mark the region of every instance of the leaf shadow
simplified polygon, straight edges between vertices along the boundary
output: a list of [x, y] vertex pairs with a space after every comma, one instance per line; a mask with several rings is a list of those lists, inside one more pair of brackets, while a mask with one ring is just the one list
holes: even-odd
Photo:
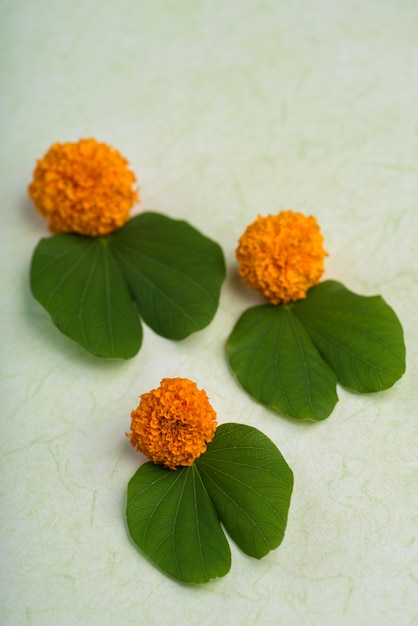
[[227, 266], [227, 280], [228, 286], [232, 292], [232, 298], [239, 298], [244, 301], [247, 306], [249, 307], [260, 304], [266, 304], [267, 300], [250, 287], [244, 283], [238, 272], [238, 263], [235, 261]]

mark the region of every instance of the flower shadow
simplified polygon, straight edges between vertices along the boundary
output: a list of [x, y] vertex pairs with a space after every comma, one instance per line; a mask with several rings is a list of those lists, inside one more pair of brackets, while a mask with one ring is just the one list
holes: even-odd
[[40, 236], [46, 236], [51, 233], [48, 229], [45, 219], [39, 214], [30, 198], [26, 194], [22, 195], [17, 203], [18, 211], [18, 215], [22, 220], [31, 230], [36, 229]]

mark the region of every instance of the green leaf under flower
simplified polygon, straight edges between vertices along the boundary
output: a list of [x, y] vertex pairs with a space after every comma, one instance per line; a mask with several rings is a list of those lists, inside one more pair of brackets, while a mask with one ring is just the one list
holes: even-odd
[[257, 429], [246, 425], [228, 423], [219, 427], [213, 440], [208, 446], [207, 450], [195, 463], [202, 477], [203, 482], [221, 521], [230, 536], [243, 552], [255, 558], [261, 558], [281, 543], [284, 536], [293, 485], [293, 474], [283, 457], [273, 442]]
[[156, 213], [144, 213], [126, 223], [124, 227], [110, 235], [110, 246], [119, 264], [145, 323], [160, 335], [172, 339], [182, 339], [208, 325], [215, 315], [219, 300], [220, 288], [225, 276], [225, 267], [222, 252], [218, 244], [204, 236], [186, 222], [172, 219]]
[[260, 402], [286, 415], [302, 419], [317, 420], [326, 418], [332, 411], [338, 399], [336, 391], [337, 378], [334, 373], [324, 361], [303, 326], [293, 314], [289, 306], [259, 305], [246, 310], [237, 323], [228, 341], [228, 355], [230, 364], [240, 383], [248, 393]]
[[352, 293], [337, 281], [325, 281], [309, 290], [306, 299], [285, 305], [263, 305], [250, 308], [239, 319], [228, 340], [227, 349], [230, 364], [243, 388], [257, 400], [285, 415], [300, 419], [322, 420], [331, 413], [337, 401], [336, 382], [358, 392], [373, 392], [388, 388], [402, 376], [405, 370], [405, 349], [402, 327], [394, 312], [380, 296], [366, 297]]
[[221, 524], [241, 549], [253, 557], [260, 558], [281, 543], [285, 531], [293, 484], [293, 474], [277, 448], [266, 436], [253, 427], [237, 424], [225, 424], [218, 427], [212, 442], [208, 444], [207, 450], [192, 466], [169, 470], [149, 462], [141, 466], [129, 482], [126, 513], [129, 532], [136, 545], [163, 571], [182, 582], [202, 583], [224, 575], [229, 571], [231, 563], [230, 549]]
[[324, 359], [336, 374], [339, 383], [349, 389], [359, 392], [377, 392], [391, 387], [405, 372], [405, 349], [402, 326], [392, 308], [379, 296], [367, 297], [355, 294], [336, 281], [326, 281], [310, 289], [307, 299], [293, 303], [292, 311], [305, 327]]
[[89, 238], [71, 234], [59, 234], [40, 241], [34, 253], [32, 261], [30, 278], [33, 295], [48, 312], [55, 324], [61, 332], [78, 343], [91, 353], [99, 357], [130, 358], [138, 352], [142, 341], [142, 327], [127, 286], [120, 269], [112, 253], [105, 238]]
[[142, 328], [139, 316], [158, 334], [173, 339], [181, 339], [207, 326], [213, 318], [218, 306], [221, 286], [225, 276], [225, 265], [222, 251], [218, 244], [209, 239], [185, 222], [154, 213], [144, 213], [132, 219], [121, 229], [105, 237], [91, 238], [73, 234], [58, 234], [40, 241], [33, 255], [30, 274], [32, 294], [47, 311], [58, 328], [92, 354], [108, 358], [131, 358], [139, 351], [142, 340]]
[[133, 540], [149, 557], [155, 564], [172, 577], [184, 582], [195, 583], [203, 583], [213, 578], [225, 575], [230, 569], [231, 555], [229, 546], [221, 527], [214, 507], [204, 487], [196, 465], [174, 471], [166, 469], [151, 462], [143, 464], [130, 481], [128, 486], [127, 517], [128, 528]]

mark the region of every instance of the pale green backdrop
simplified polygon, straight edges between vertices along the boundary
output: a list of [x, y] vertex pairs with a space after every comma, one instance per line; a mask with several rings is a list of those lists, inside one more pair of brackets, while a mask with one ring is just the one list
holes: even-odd
[[[1, 409], [1, 624], [10, 626], [113, 626], [148, 625], [418, 626], [418, 422], [417, 418], [418, 202], [418, 3], [414, 0], [71, 0], [3, 0], [1, 7], [1, 284], [0, 301], [2, 340]], [[140, 180], [142, 202], [136, 211], [151, 210], [187, 220], [223, 245], [229, 273], [213, 325], [180, 343], [168, 342], [147, 330], [140, 354], [127, 363], [97, 361], [61, 335], [28, 291], [28, 272], [32, 250], [48, 229], [25, 195], [35, 162], [54, 141], [72, 141], [91, 136], [114, 145], [129, 159]], [[200, 588], [178, 584], [161, 574], [131, 544], [124, 522], [125, 486], [141, 461], [125, 436], [139, 394], [157, 386], [163, 376], [188, 376], [206, 390], [221, 422], [236, 421], [254, 425], [274, 440], [295, 472], [295, 486], [287, 532], [281, 547], [258, 562], [234, 549], [230, 575]], [[252, 401], [237, 385], [225, 359], [225, 341], [241, 311], [259, 300], [238, 282], [233, 250], [244, 227], [257, 216], [289, 208], [317, 216], [329, 251], [325, 275], [364, 295], [380, 293], [394, 307], [404, 326], [408, 353], [407, 374], [389, 391], [374, 395], [354, 395], [339, 389], [340, 401], [330, 419], [315, 425], [284, 419]]]

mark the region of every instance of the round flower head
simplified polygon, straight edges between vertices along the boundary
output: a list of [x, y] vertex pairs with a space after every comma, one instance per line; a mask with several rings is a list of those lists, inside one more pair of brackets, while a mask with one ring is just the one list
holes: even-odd
[[133, 187], [136, 182], [135, 174], [128, 169], [126, 159], [115, 149], [94, 139], [83, 139], [75, 143], [54, 143], [42, 159], [38, 160], [33, 175], [33, 180], [29, 187], [29, 194], [39, 212], [45, 216], [49, 223], [52, 232], [72, 232], [90, 236], [98, 236], [105, 235], [121, 227], [127, 220], [134, 203], [139, 201], [137, 192]]
[[164, 378], [161, 382], [160, 387], [140, 396], [140, 402], [137, 408], [131, 412], [131, 444], [157, 464], [161, 464], [170, 469], [174, 469], [178, 466], [190, 466], [206, 449], [207, 444], [213, 439], [217, 424], [215, 411], [210, 404], [205, 391], [198, 389], [195, 383], [188, 379], [178, 378]]
[[289, 211], [283, 211], [276, 215], [260, 216], [247, 228], [239, 240], [236, 256], [240, 265], [238, 271], [244, 282], [264, 296], [273, 304], [285, 303], [304, 298], [308, 289], [318, 283], [324, 271], [324, 258], [327, 254], [323, 247], [323, 238], [316, 220], [313, 216], [308, 217], [300, 213]]

